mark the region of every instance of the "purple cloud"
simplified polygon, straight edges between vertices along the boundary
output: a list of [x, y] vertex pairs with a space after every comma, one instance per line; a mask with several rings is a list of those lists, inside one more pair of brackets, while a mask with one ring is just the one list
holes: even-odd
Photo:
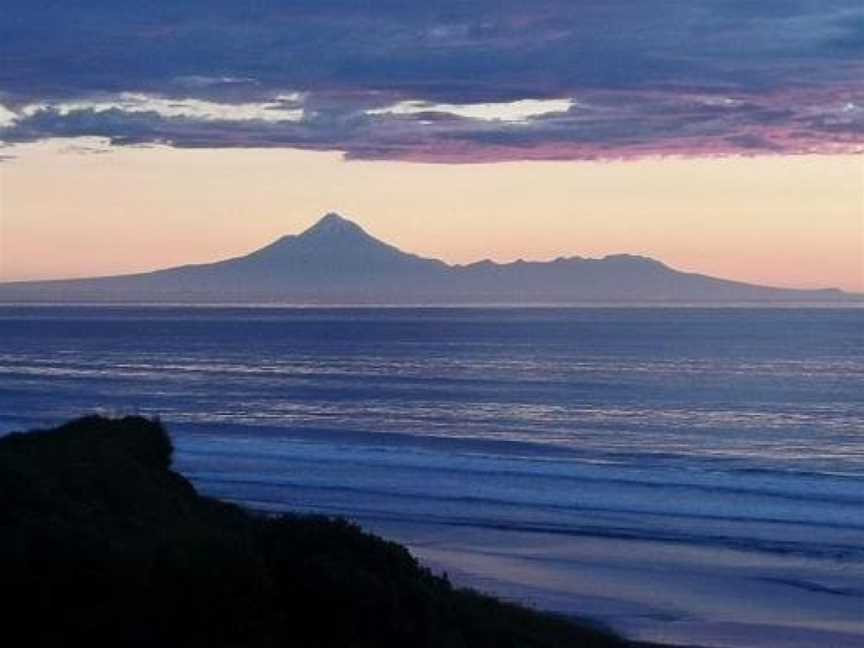
[[236, 3], [220, 0], [180, 3], [95, 4], [11, 0], [0, 28], [0, 140], [10, 143], [57, 137], [100, 136], [118, 145], [164, 141], [178, 147], [286, 147], [343, 151], [348, 158], [460, 162], [530, 159], [595, 159], [669, 155], [860, 152], [864, 144], [864, 10], [856, 0], [693, 1], [688, 3], [603, 1], [432, 3], [330, 1]]

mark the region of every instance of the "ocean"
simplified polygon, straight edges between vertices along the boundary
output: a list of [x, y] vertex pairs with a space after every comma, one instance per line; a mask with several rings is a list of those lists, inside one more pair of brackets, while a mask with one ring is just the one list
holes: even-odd
[[177, 450], [174, 462], [203, 492], [263, 511], [306, 511], [349, 517], [368, 529], [404, 543], [434, 571], [446, 571], [453, 581], [546, 609], [590, 617], [637, 638], [711, 646], [864, 646], [864, 308], [370, 308], [2, 306], [0, 310], [0, 433], [48, 426], [85, 413], [158, 415], [170, 428]]

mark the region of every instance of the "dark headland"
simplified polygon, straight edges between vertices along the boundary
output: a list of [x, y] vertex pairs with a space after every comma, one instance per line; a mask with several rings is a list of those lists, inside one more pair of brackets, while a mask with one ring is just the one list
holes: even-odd
[[548, 305], [615, 304], [717, 304], [864, 303], [864, 297], [835, 289], [797, 290], [753, 285], [677, 270], [648, 257], [617, 253], [598, 259], [574, 256], [548, 261], [501, 263], [486, 260], [458, 266], [408, 253], [373, 237], [353, 222], [331, 212], [299, 235], [287, 235], [248, 255], [200, 265], [188, 265], [145, 273], [86, 279], [0, 283], [0, 303], [114, 303], [235, 304], [263, 303], [315, 305]]
[[113, 418], [84, 417], [54, 429], [7, 435], [0, 440], [0, 568], [7, 597], [3, 606], [4, 634], [30, 646], [236, 646], [412, 648], [595, 647], [638, 646], [601, 629], [504, 602], [455, 586], [421, 566], [404, 547], [369, 534], [343, 520], [301, 515], [267, 517], [197, 494], [192, 484], [171, 469], [172, 443], [161, 423], [139, 417]]

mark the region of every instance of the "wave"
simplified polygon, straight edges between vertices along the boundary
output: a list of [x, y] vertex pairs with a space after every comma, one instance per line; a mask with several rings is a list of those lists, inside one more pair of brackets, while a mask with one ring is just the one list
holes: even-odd
[[759, 580], [766, 582], [779, 584], [797, 588], [811, 592], [858, 598], [864, 598], [864, 588], [848, 587], [833, 587], [801, 579], [773, 577], [761, 577]]
[[[861, 478], [804, 471], [734, 470], [719, 472], [676, 471], [674, 475], [657, 474], [653, 477], [646, 475], [639, 479], [614, 476], [592, 476], [576, 472], [580, 467], [578, 461], [559, 462], [561, 466], [568, 468], [567, 472], [555, 472], [549, 469], [548, 462], [539, 462], [543, 469], [528, 471], [529, 466], [538, 464], [532, 457], [520, 460], [519, 469], [491, 468], [477, 466], [459, 467], [452, 464], [408, 462], [403, 449], [376, 447], [371, 452], [382, 453], [395, 452], [400, 460], [394, 467], [409, 469], [418, 473], [432, 473], [470, 476], [474, 478], [508, 478], [521, 477], [568, 484], [588, 484], [642, 488], [736, 496], [750, 496], [806, 503], [821, 503], [836, 506], [864, 506], [864, 496], [860, 496], [833, 492], [823, 494], [809, 490], [790, 490], [794, 484], [784, 482], [782, 491], [777, 487], [747, 487], [730, 485], [720, 481], [730, 479], [743, 472], [789, 482], [793, 476], [800, 488], [802, 479], [827, 477], [853, 487], [860, 485], [864, 493], [864, 482]], [[305, 454], [301, 457], [294, 455], [285, 456], [286, 460], [300, 460], [304, 463], [326, 465], [338, 461], [340, 465], [361, 468], [383, 468], [386, 464], [380, 460], [348, 458], [342, 454], [338, 456], [315, 457]], [[184, 446], [182, 451], [185, 455], [201, 457], [228, 457], [236, 459], [240, 455], [249, 459], [274, 460], [274, 453], [267, 451], [257, 452], [244, 448], [239, 453], [237, 448], [223, 451], [212, 449], [198, 450]], [[618, 466], [603, 462], [603, 473], [617, 469], [630, 472], [646, 470], [648, 466]], [[710, 484], [682, 480], [682, 474], [695, 478], [708, 476], [719, 481]], [[490, 454], [479, 455], [473, 454], [466, 458], [494, 461], [503, 457]], [[596, 466], [596, 462], [588, 461], [586, 467]], [[504, 460], [513, 459], [505, 455]]]
[[[420, 431], [378, 431], [355, 427], [329, 427], [313, 425], [275, 425], [271, 422], [249, 424], [222, 420], [203, 422], [182, 421], [172, 423], [175, 439], [181, 443], [187, 435], [207, 440], [208, 448], [216, 448], [216, 441], [240, 437], [247, 441], [251, 435], [262, 440], [355, 443], [373, 447], [381, 451], [403, 452], [405, 447], [412, 446], [420, 449], [443, 450], [454, 453], [466, 452], [476, 456], [486, 454], [495, 458], [527, 459], [537, 461], [563, 461], [590, 464], [639, 466], [644, 468], [672, 466], [689, 472], [714, 471], [821, 479], [846, 478], [857, 481], [864, 479], [864, 472], [844, 472], [838, 469], [835, 461], [829, 471], [821, 466], [804, 468], [791, 465], [784, 458], [767, 462], [764, 456], [718, 456], [691, 449], [662, 450], [649, 444], [637, 451], [630, 445], [618, 448], [607, 444], [604, 448], [593, 444], [578, 445], [584, 441], [577, 432], [571, 438], [552, 441], [546, 438], [531, 439], [502, 436], [478, 436], [468, 433], [443, 432], [434, 427]], [[610, 437], [616, 433], [609, 430]]]
[[258, 480], [212, 477], [185, 471], [185, 475], [195, 483], [204, 486], [212, 484], [285, 488], [341, 492], [364, 496], [380, 496], [393, 499], [422, 500], [446, 503], [455, 503], [504, 506], [551, 511], [606, 513], [680, 519], [785, 525], [830, 529], [864, 531], [864, 524], [845, 523], [841, 524], [823, 521], [746, 516], [701, 514], [638, 509], [584, 506], [463, 495], [453, 496], [438, 495], [430, 493], [409, 493], [364, 487], [355, 487], [340, 485], [314, 485], [298, 481], [276, 480]]
[[[320, 505], [304, 506], [303, 511], [348, 517], [362, 523], [383, 522], [420, 525], [443, 526], [482, 530], [615, 540], [634, 541], [679, 545], [688, 545], [712, 549], [721, 548], [729, 550], [844, 562], [864, 563], [864, 548], [859, 544], [793, 541], [777, 539], [761, 539], [749, 537], [739, 537], [719, 534], [676, 532], [670, 530], [625, 528], [602, 525], [557, 525], [545, 523], [525, 523], [499, 519], [467, 518], [429, 514], [393, 513], [365, 507]], [[249, 498], [227, 497], [220, 497], [252, 510], [267, 514], [295, 511], [296, 507], [287, 507], [279, 500], [261, 497]]]

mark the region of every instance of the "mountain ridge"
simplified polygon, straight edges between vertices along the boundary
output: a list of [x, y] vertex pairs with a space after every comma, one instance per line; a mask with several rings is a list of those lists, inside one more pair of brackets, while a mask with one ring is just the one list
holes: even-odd
[[601, 258], [559, 257], [550, 261], [517, 261], [502, 263], [488, 259], [466, 264], [452, 264], [406, 252], [367, 233], [360, 225], [331, 211], [301, 233], [285, 235], [251, 253], [210, 263], [192, 264], [133, 274], [89, 278], [0, 283], [0, 302], [162, 302], [193, 303], [212, 302], [363, 305], [454, 304], [558, 304], [643, 302], [654, 303], [705, 302], [856, 302], [864, 297], [836, 289], [793, 289], [762, 286], [677, 270], [651, 257], [622, 253], [607, 255]]

